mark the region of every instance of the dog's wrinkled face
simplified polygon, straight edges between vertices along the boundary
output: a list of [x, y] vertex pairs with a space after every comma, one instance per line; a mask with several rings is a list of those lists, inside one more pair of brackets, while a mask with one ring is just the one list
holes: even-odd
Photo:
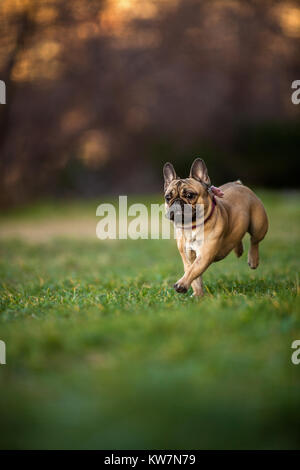
[[[183, 217], [185, 208], [185, 205], [189, 205], [190, 209], [187, 208], [185, 214], [187, 219], [190, 214], [192, 216], [192, 220], [195, 220], [196, 214], [196, 204], [202, 204], [205, 197], [206, 190], [202, 184], [190, 178], [185, 179], [177, 179], [171, 182], [165, 193], [166, 216], [172, 220], [174, 220], [174, 215], [179, 223], [184, 223]], [[185, 219], [186, 224], [189, 221]]]
[[204, 161], [200, 159], [196, 159], [192, 165], [189, 178], [183, 179], [178, 178], [172, 164], [166, 163], [164, 167], [165, 199], [166, 215], [169, 219], [182, 224], [187, 224], [192, 220], [194, 221], [196, 217], [196, 210], [197, 204], [204, 204], [207, 202], [208, 192], [210, 181]]

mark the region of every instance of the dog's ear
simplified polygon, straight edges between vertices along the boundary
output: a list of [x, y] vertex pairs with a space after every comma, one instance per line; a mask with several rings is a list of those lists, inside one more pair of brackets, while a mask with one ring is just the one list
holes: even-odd
[[191, 167], [190, 174], [189, 178], [193, 178], [198, 181], [202, 182], [209, 186], [211, 185], [210, 179], [208, 175], [208, 171], [204, 161], [202, 159], [198, 158], [196, 159], [195, 159]]
[[164, 189], [166, 190], [169, 185], [173, 180], [177, 178], [175, 170], [172, 164], [168, 162], [164, 165], [163, 169], [164, 181]]

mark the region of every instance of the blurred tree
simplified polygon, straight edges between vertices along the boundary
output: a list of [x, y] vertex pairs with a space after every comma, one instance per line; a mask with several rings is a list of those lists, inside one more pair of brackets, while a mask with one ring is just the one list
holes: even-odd
[[[63, 195], [95, 195], [106, 192], [152, 191], [160, 189], [162, 163], [166, 160], [174, 161], [180, 174], [186, 174], [192, 158], [198, 154], [207, 159], [211, 173], [218, 184], [229, 178], [243, 177], [247, 183], [275, 186], [297, 185], [297, 150], [299, 146], [299, 124], [300, 108], [291, 103], [291, 82], [300, 77], [300, 5], [298, 1], [273, 0], [143, 0], [75, 0], [68, 2], [61, 0], [2, 0], [0, 7], [0, 78], [7, 84], [7, 105], [0, 105], [0, 204], [5, 205], [19, 203], [29, 198], [48, 194]], [[284, 156], [285, 166], [279, 164]]]

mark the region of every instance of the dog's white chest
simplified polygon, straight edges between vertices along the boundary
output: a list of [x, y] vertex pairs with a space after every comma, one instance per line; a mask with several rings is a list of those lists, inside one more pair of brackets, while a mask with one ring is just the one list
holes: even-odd
[[203, 242], [202, 238], [193, 231], [192, 232], [189, 237], [186, 238], [185, 248], [186, 252], [190, 251], [194, 251], [195, 252], [197, 257], [200, 255], [201, 249]]

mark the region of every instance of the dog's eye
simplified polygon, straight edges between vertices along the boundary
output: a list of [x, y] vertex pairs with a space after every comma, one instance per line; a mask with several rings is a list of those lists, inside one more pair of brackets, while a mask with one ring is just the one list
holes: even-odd
[[193, 193], [187, 193], [186, 196], [187, 199], [193, 199], [195, 196], [195, 194]]

